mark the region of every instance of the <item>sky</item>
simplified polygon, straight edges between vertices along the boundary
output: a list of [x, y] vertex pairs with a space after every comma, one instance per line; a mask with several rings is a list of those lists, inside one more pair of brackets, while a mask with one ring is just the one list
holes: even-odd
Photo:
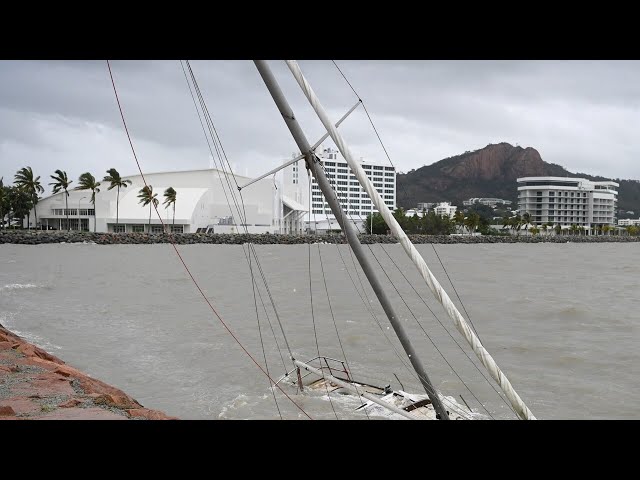
[[[640, 179], [640, 61], [473, 61], [339, 60], [337, 64], [365, 104], [392, 162], [401, 173], [468, 151], [503, 142], [537, 149], [545, 161], [565, 166], [569, 171], [627, 179]], [[139, 172], [122, 124], [106, 61], [45, 61], [0, 61], [0, 175], [8, 185], [18, 169], [30, 165], [49, 193], [50, 176], [57, 169], [65, 170], [76, 186], [79, 174], [89, 171], [100, 180], [114, 166], [123, 176]], [[132, 140], [143, 172], [172, 171], [207, 168], [211, 165], [210, 152], [179, 60], [111, 61], [112, 72]], [[296, 152], [295, 143], [251, 60], [199, 60], [190, 62], [226, 154], [238, 174], [256, 176], [269, 171]], [[357, 97], [331, 60], [299, 61], [299, 65], [331, 118], [336, 121], [357, 102]], [[268, 61], [311, 145], [324, 133], [323, 127], [283, 61]], [[354, 156], [381, 162], [389, 161], [362, 107], [358, 108], [339, 128]], [[329, 139], [323, 146], [334, 146]]]

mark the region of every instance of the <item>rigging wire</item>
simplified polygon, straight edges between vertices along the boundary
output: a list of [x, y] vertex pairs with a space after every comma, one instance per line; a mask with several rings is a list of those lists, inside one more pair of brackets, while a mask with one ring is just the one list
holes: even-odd
[[401, 268], [397, 264], [382, 244], [381, 247], [390, 260], [422, 302], [438, 322], [448, 334], [454, 342], [465, 355], [471, 363], [485, 379], [487, 383], [501, 399], [513, 412], [517, 418], [517, 414], [510, 403], [503, 397], [501, 393], [487, 377], [485, 372], [483, 372], [468, 354], [443, 323], [437, 316], [405, 275]]
[[[206, 131], [204, 125], [200, 111], [197, 104], [191, 88], [191, 84], [188, 77], [181, 59], [180, 64], [182, 68], [182, 72], [187, 83], [187, 87], [189, 88], [189, 92], [198, 117], [198, 119], [202, 128], [202, 132], [209, 148], [209, 153], [210, 153], [216, 167], [217, 167], [217, 162], [215, 157], [213, 154], [213, 150], [209, 141], [209, 136]], [[281, 349], [270, 318], [259, 288], [258, 289], [258, 295], [260, 298], [260, 302], [264, 311], [268, 323], [275, 342], [277, 350], [280, 355], [280, 359], [282, 362], [282, 369], [286, 372], [287, 368], [285, 364]], [[244, 245], [242, 245], [242, 250], [249, 265], [249, 268], [251, 275], [252, 282], [255, 282], [253, 271], [251, 263], [251, 252], [247, 252]], [[227, 201], [227, 205], [229, 208], [229, 212], [233, 218], [233, 212], [231, 208], [231, 203], [229, 200], [222, 178], [218, 175], [220, 181], [220, 185]], [[191, 70], [192, 77], [195, 81], [195, 76]], [[254, 303], [255, 301], [255, 286], [254, 288]], [[219, 151], [216, 147], [216, 153], [218, 153], [219, 158]], [[226, 171], [222, 170], [225, 174], [226, 176]], [[271, 305], [275, 309], [275, 305]], [[262, 344], [262, 337], [261, 342]]]
[[[241, 190], [239, 192], [243, 207], [244, 215], [240, 210], [229, 176], [233, 178], [237, 188], [240, 190], [236, 179], [227, 156], [218, 135], [199, 87], [189, 61], [187, 60], [187, 66], [190, 72], [194, 88], [201, 102], [201, 106], [204, 115], [209, 127], [210, 133], [216, 147], [216, 151], [221, 162], [221, 166], [225, 176], [229, 190], [231, 196], [246, 234], [248, 234], [248, 230], [246, 224], [246, 212]], [[248, 247], [254, 255], [259, 270], [279, 325], [286, 345], [291, 358], [294, 358], [286, 336], [274, 301], [256, 252], [255, 247], [252, 242], [247, 242]], [[226, 161], [229, 170], [228, 174], [223, 162]], [[220, 146], [219, 150], [215, 141], [217, 139]]]
[[[317, 353], [318, 357], [321, 357], [316, 326], [314, 310], [313, 299], [312, 277], [311, 274], [311, 244], [309, 241], [308, 246], [308, 267], [309, 289], [310, 300], [311, 314], [314, 335]], [[325, 380], [324, 384], [331, 407], [336, 418], [336, 420], [339, 420], [337, 413], [333, 404], [333, 400], [331, 398], [327, 382]], [[322, 372], [322, 365], [319, 370]]]
[[437, 258], [442, 267], [444, 272], [462, 307], [465, 313], [474, 332], [482, 344], [482, 340], [479, 334], [471, 320], [471, 318], [454, 285], [437, 251], [436, 252], [435, 244], [430, 243]]
[[[412, 316], [425, 335], [441, 357], [469, 392], [483, 408], [492, 419], [494, 418], [489, 411], [473, 392], [440, 350], [420, 322], [417, 317], [404, 298], [386, 271], [377, 257], [378, 256], [373, 255], [385, 275]], [[374, 253], [370, 245], [368, 245], [371, 252]]]
[[[222, 318], [197, 282], [180, 253], [173, 238], [173, 232], [168, 237], [173, 248], [189, 276], [211, 310], [242, 350], [258, 368], [262, 373], [268, 377], [271, 382], [275, 382], [256, 360], [240, 341]], [[109, 59], [106, 62], [118, 107], [125, 131], [135, 160], [142, 179], [146, 187], [148, 186], [140, 165], [126, 122], [121, 104], [119, 98]], [[307, 418], [312, 419], [312, 417], [299, 405], [278, 385], [276, 385], [282, 392]], [[151, 202], [155, 209], [161, 223], [164, 228], [164, 222], [160, 214], [156, 205]]]
[[[418, 380], [417, 374], [415, 372], [406, 362], [403, 357], [398, 351], [396, 347], [386, 333], [386, 332], [376, 315], [371, 304], [372, 303], [368, 296], [355, 261], [353, 252], [347, 238], [350, 256], [359, 283], [366, 301], [362, 297], [350, 274], [339, 248], [338, 251], [346, 270], [367, 310], [368, 310], [398, 359], [412, 377]], [[341, 199], [338, 191], [333, 183], [333, 181], [326, 171], [326, 168], [322, 162], [317, 162], [316, 165], [323, 169], [330, 185], [340, 204]], [[346, 221], [350, 221], [345, 217], [344, 209], [342, 209], [343, 223], [344, 225]], [[328, 225], [330, 225], [330, 220], [325, 210], [325, 214], [327, 218]]]
[[[269, 374], [269, 370], [260, 323], [256, 298], [256, 284], [253, 272], [253, 267], [251, 259], [251, 252], [246, 251], [243, 244], [242, 248], [248, 263], [251, 277], [253, 298], [256, 312], [256, 319], [258, 326], [259, 337], [266, 369]], [[217, 162], [212, 150], [202, 119], [194, 98], [192, 90], [183, 65], [180, 61], [183, 73], [187, 82], [193, 103], [206, 139], [209, 150], [215, 165], [217, 168]], [[270, 327], [278, 350], [279, 351], [283, 366], [283, 369], [286, 373], [286, 367], [280, 351], [278, 343], [265, 306], [260, 292], [258, 288], [258, 293]], [[233, 217], [233, 213], [222, 179], [218, 173], [219, 179], [232, 217]], [[275, 391], [271, 385], [269, 387], [272, 392], [275, 404], [281, 418], [282, 418], [276, 396], [275, 395]], [[212, 142], [219, 158], [220, 154], [216, 141], [211, 134], [211, 130], [209, 127], [209, 133], [211, 136]], [[195, 89], [197, 86], [195, 76], [188, 64], [194, 85]], [[203, 104], [206, 108], [203, 97], [199, 94], [199, 99], [201, 103], [201, 108], [203, 108], [203, 116], [204, 112]], [[222, 170], [225, 175], [228, 175], [224, 169]], [[232, 193], [231, 187], [229, 190]]]
[[[334, 60], [331, 61], [361, 103], [372, 127], [380, 143], [391, 166], [397, 171], [380, 136], [370, 115], [363, 101], [345, 75]], [[466, 313], [466, 309], [451, 280], [442, 262], [440, 261], [441, 265], [447, 276], [459, 301]], [[477, 336], [477, 331], [471, 319], [467, 314], [468, 319], [470, 324]], [[403, 192], [405, 199], [409, 198], [403, 184], [402, 187]], [[480, 339], [479, 335], [477, 339]]]
[[[415, 289], [391, 257], [390, 258], [393, 264], [398, 268], [405, 279], [409, 284], [416, 294], [418, 296], [435, 318], [467, 357], [472, 364], [480, 373], [498, 395], [502, 401], [506, 403], [509, 408], [515, 413], [512, 406], [500, 395], [500, 393], [468, 355], [462, 348], [433, 311]], [[460, 379], [465, 386], [482, 407], [482, 408], [486, 410], [489, 416], [493, 418], [491, 414], [484, 405], [462, 380]], [[434, 346], [445, 362], [451, 367], [453, 372], [460, 378], [458, 374], [449, 363], [444, 356], [434, 344]], [[398, 293], [404, 302], [404, 299], [403, 299], [394, 283], [387, 274], [383, 267], [382, 269], [389, 280], [391, 284]], [[362, 234], [360, 228], [351, 214], [349, 214], [350, 219], [358, 231], [359, 234]], [[381, 267], [382, 267], [380, 261], [368, 243], [367, 245], [371, 253]], [[417, 319], [414, 314], [414, 317], [419, 326], [427, 336], [433, 345], [433, 342]], [[361, 222], [363, 222], [362, 216], [358, 212], [358, 216]], [[382, 244], [383, 251], [389, 256], [388, 252], [385, 250]], [[406, 364], [405, 368], [412, 372]], [[361, 285], [364, 291], [364, 286], [362, 285], [362, 281], [360, 281]], [[355, 269], [355, 261], [352, 259]], [[417, 380], [417, 376], [413, 375]], [[333, 186], [335, 192], [335, 186]], [[409, 311], [413, 314], [409, 308]], [[339, 192], [336, 192], [339, 195]]]
[[[327, 301], [330, 313], [340, 348], [347, 367], [348, 371], [352, 371], [351, 367], [348, 361], [347, 357], [339, 332], [332, 306], [326, 279], [321, 251], [320, 244], [316, 243], [318, 251], [318, 255], [325, 292], [327, 297]], [[312, 187], [311, 174], [310, 170], [307, 168], [309, 191], [309, 210], [311, 210]], [[364, 404], [362, 397], [358, 389], [355, 389], [361, 403]], [[314, 222], [316, 226], [316, 232], [317, 230], [317, 224], [316, 215], [314, 211], [313, 216]], [[365, 408], [364, 412], [368, 420], [370, 418], [368, 413]]]
[[[375, 317], [374, 317], [385, 337], [388, 340], [397, 356], [403, 365], [412, 376], [417, 380], [419, 380], [418, 376], [415, 373], [403, 360], [391, 342], [386, 335], [383, 328]], [[332, 180], [328, 173], [326, 172], [326, 168], [322, 162], [318, 162], [319, 166], [325, 171], [325, 174], [333, 190], [333, 192], [340, 203], [341, 198], [340, 197], [340, 193], [337, 189], [336, 185], [332, 184]], [[365, 289], [361, 279], [360, 278], [351, 249], [350, 248], [351, 255], [351, 259], [359, 279], [362, 288], [366, 295]], [[433, 391], [428, 392], [434, 395], [438, 395], [443, 403], [447, 403], [450, 406], [455, 405], [455, 404], [442, 396], [437, 394], [437, 392]], [[347, 208], [347, 214], [350, 219], [346, 221], [351, 221], [360, 234], [362, 233], [359, 228], [353, 217]], [[382, 266], [375, 253], [368, 244], [367, 244], [371, 253], [382, 268]], [[465, 383], [460, 379], [465, 386], [481, 405], [486, 409], [482, 403], [477, 398]], [[399, 294], [398, 290], [393, 282], [385, 272], [384, 273]], [[458, 414], [466, 418], [470, 418], [463, 412], [458, 411]], [[455, 372], [459, 379], [460, 378], [454, 368], [449, 364], [450, 368]], [[448, 363], [446, 359], [442, 354], [436, 347], [436, 349], [447, 363]], [[345, 212], [344, 214], [344, 208], [342, 209], [343, 215], [343, 220], [347, 220], [344, 218]], [[345, 199], [348, 207], [349, 202], [348, 198]], [[433, 345], [433, 342], [427, 334], [427, 336]], [[327, 214], [327, 221], [330, 221]], [[362, 217], [358, 214], [361, 220], [362, 222]], [[422, 327], [418, 321], [418, 325], [422, 328]], [[490, 417], [492, 415], [487, 411]], [[454, 409], [457, 411], [458, 409]], [[346, 263], [345, 266], [346, 269]], [[368, 296], [367, 299], [368, 301]], [[415, 319], [415, 314], [414, 317]], [[417, 317], [416, 320], [417, 322]], [[435, 348], [435, 343], [434, 346]], [[384, 271], [384, 267], [383, 270]]]
[[[468, 355], [459, 344], [433, 311], [415, 289], [398, 266], [389, 255], [387, 251], [385, 250], [383, 245], [381, 245], [383, 249], [394, 265], [400, 271], [402, 275], [420, 299], [431, 313], [462, 351], [472, 364], [481, 374], [500, 398], [513, 412], [517, 416], [516, 412], [513, 408], [503, 397], [500, 393]], [[398, 293], [403, 301], [404, 303], [404, 300], [393, 282], [384, 269], [375, 253], [369, 244], [367, 245], [371, 253], [378, 263], [394, 288]], [[460, 379], [465, 386], [473, 396], [487, 412], [491, 417], [491, 415], [484, 405], [461, 379]], [[443, 359], [451, 368], [454, 373], [460, 378], [458, 374], [449, 363], [444, 356], [434, 344], [434, 346]], [[359, 234], [362, 234], [358, 225], [351, 214], [349, 213], [350, 220], [358, 231]], [[427, 336], [433, 345], [433, 342], [417, 319], [414, 314], [414, 317], [419, 326]], [[359, 220], [365, 225], [366, 221], [363, 222], [362, 216], [358, 213]], [[335, 185], [331, 185], [338, 197], [340, 193], [335, 190]], [[355, 263], [352, 258], [353, 265], [355, 269]], [[350, 201], [347, 198], [347, 205]], [[410, 367], [404, 365], [407, 369]], [[325, 168], [323, 164], [322, 168]], [[362, 286], [362, 287], [364, 291], [364, 286]], [[409, 308], [409, 311], [413, 314]], [[418, 378], [414, 375], [416, 379]]]
[[[368, 111], [364, 102], [358, 93], [334, 60], [331, 61], [361, 103], [371, 125], [381, 145], [390, 164], [395, 168], [396, 168], [392, 161], [388, 152]], [[475, 326], [457, 290], [454, 285], [448, 272], [436, 250], [434, 245], [431, 241], [430, 243], [446, 276], [454, 291], [456, 296], [466, 315], [470, 325], [477, 337], [482, 342]], [[408, 197], [404, 185], [401, 186], [406, 199]]]
[[[242, 194], [240, 191], [240, 197], [243, 207], [243, 212], [241, 212], [231, 184], [229, 178], [230, 174], [238, 187], [238, 185], [225, 152], [207, 108], [202, 94], [189, 61], [186, 61], [195, 90], [198, 96], [203, 114], [209, 128], [209, 133], [212, 138], [216, 152], [221, 164], [221, 169], [225, 175], [225, 179], [227, 182], [227, 187], [232, 198], [237, 212], [246, 233], [248, 234], [248, 230], [246, 224], [246, 213]], [[282, 334], [283, 338], [291, 359], [294, 358], [290, 347], [277, 309], [267, 282], [266, 277], [262, 268], [253, 243], [247, 241], [247, 250], [249, 250], [249, 255], [253, 254], [272, 308], [274, 312]], [[231, 207], [231, 203], [228, 199], [224, 185], [221, 177], [219, 177], [232, 218], [233, 214]], [[230, 173], [228, 173], [223, 162], [223, 157], [227, 162]], [[286, 375], [286, 368], [283, 360], [283, 368]], [[213, 158], [215, 162], [215, 157], [210, 149]], [[241, 215], [244, 211], [245, 215]], [[218, 149], [218, 142], [220, 146]]]

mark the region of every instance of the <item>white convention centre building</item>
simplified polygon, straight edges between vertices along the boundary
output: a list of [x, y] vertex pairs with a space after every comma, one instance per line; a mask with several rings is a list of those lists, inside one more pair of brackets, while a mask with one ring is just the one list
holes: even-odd
[[[307, 211], [306, 207], [286, 196], [276, 180], [271, 177], [261, 180], [242, 190], [246, 215], [246, 223], [239, 218], [235, 207], [230, 209], [227, 198], [233, 205], [226, 182], [225, 174], [219, 170], [212, 168], [200, 170], [150, 173], [144, 174], [147, 184], [151, 185], [159, 201], [158, 209], [167, 228], [177, 233], [207, 232], [212, 233], [244, 233], [245, 229], [250, 233], [297, 233], [303, 230], [303, 218]], [[106, 232], [139, 232], [162, 233], [163, 226], [153, 208], [149, 227], [149, 205], [143, 207], [138, 196], [144, 185], [141, 175], [122, 176], [133, 183], [126, 188], [121, 188], [118, 201], [116, 188], [108, 190], [109, 184], [96, 175], [101, 182], [100, 192], [96, 194], [95, 209], [91, 201], [91, 190], [72, 190], [77, 184], [76, 178], [70, 186], [69, 195], [66, 207], [64, 192], [43, 198], [37, 205], [38, 226], [45, 229], [67, 230], [67, 215], [71, 230]], [[175, 206], [175, 226], [173, 226], [173, 206], [165, 207], [163, 193], [170, 186], [177, 192]], [[228, 177], [238, 199], [236, 184], [243, 186], [253, 179], [235, 174]], [[32, 210], [30, 216], [30, 226], [34, 228], [35, 218]]]

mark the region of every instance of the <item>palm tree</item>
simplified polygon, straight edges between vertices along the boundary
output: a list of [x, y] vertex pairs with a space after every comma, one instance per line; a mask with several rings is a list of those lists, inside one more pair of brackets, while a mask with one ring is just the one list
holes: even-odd
[[525, 212], [522, 216], [523, 225], [525, 229], [526, 230], [530, 224], [531, 220], [531, 216], [529, 212]]
[[[38, 201], [38, 194], [43, 193], [44, 189], [39, 182], [40, 176], [34, 178], [33, 172], [30, 166], [21, 169], [16, 173], [14, 183], [19, 189], [27, 193], [30, 197], [34, 208], [35, 224], [37, 229], [37, 216], [36, 205]], [[30, 228], [30, 223], [28, 217], [28, 228]], [[30, 212], [26, 214], [29, 216]]]
[[465, 224], [471, 235], [475, 232], [477, 228], [480, 223], [480, 219], [479, 215], [475, 212], [472, 212], [465, 220]]
[[512, 229], [516, 232], [517, 235], [519, 235], [519, 232], [522, 227], [522, 219], [521, 217], [518, 213], [516, 216], [511, 219], [511, 225]]
[[65, 193], [65, 202], [66, 206], [65, 211], [67, 219], [67, 223], [68, 231], [70, 231], [69, 215], [68, 204], [68, 196], [69, 198], [68, 187], [72, 181], [68, 179], [66, 172], [58, 169], [55, 172], [56, 175], [49, 176], [56, 181], [48, 184], [53, 186], [52, 194], [57, 194], [63, 189]]
[[13, 218], [19, 218], [23, 219], [29, 215], [31, 209], [34, 207], [31, 195], [24, 190], [17, 187], [9, 187], [4, 189], [8, 197], [6, 201], [8, 209], [8, 221], [9, 227], [11, 227]]
[[553, 230], [554, 226], [554, 223], [550, 221], [546, 223], [548, 224], [547, 225], [550, 231]]
[[173, 205], [173, 220], [172, 225], [175, 226], [175, 205], [177, 194], [177, 192], [171, 187], [170, 187], [165, 190], [164, 195], [165, 199], [163, 203], [165, 206], [166, 204], [165, 209], [169, 207], [171, 205]]
[[562, 232], [562, 228], [559, 222], [554, 228], [556, 235], [560, 235]]
[[104, 177], [103, 181], [111, 183], [107, 190], [110, 190], [117, 186], [117, 200], [116, 225], [118, 225], [119, 211], [119, 192], [120, 188], [126, 188], [127, 186], [132, 184], [131, 180], [125, 179], [123, 180], [120, 175], [115, 168], [110, 168], [112, 169], [107, 170], [108, 175]]
[[95, 177], [89, 172], [85, 172], [79, 176], [78, 186], [74, 190], [91, 190], [92, 192], [91, 198], [90, 200], [94, 207], [94, 233], [96, 230], [96, 221], [97, 217], [95, 211], [95, 195], [100, 192], [99, 185], [100, 187], [101, 183], [96, 181]]
[[455, 214], [453, 219], [456, 225], [462, 229], [462, 228], [464, 224], [465, 217], [463, 212], [459, 210], [457, 210]]
[[602, 226], [602, 231], [605, 235], [609, 235], [609, 231], [613, 228], [609, 225], [606, 225]]
[[140, 199], [139, 202], [143, 204], [143, 206], [149, 205], [150, 209], [149, 218], [149, 231], [150, 233], [151, 219], [151, 211], [152, 206], [157, 208], [159, 202], [157, 198], [157, 193], [153, 193], [152, 185], [146, 185], [139, 191], [138, 198]]

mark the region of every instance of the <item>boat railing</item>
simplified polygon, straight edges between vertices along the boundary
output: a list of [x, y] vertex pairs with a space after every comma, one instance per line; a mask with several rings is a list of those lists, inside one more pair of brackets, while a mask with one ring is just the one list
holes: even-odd
[[[345, 361], [325, 356], [317, 356], [306, 361], [305, 363], [311, 364], [317, 361], [317, 365], [313, 365], [324, 373], [325, 372], [332, 376], [349, 381], [353, 381], [347, 367]], [[294, 368], [281, 377], [276, 383], [276, 385], [285, 379], [289, 378], [298, 369]], [[303, 379], [310, 375], [315, 375], [310, 372], [306, 372], [300, 376]]]

